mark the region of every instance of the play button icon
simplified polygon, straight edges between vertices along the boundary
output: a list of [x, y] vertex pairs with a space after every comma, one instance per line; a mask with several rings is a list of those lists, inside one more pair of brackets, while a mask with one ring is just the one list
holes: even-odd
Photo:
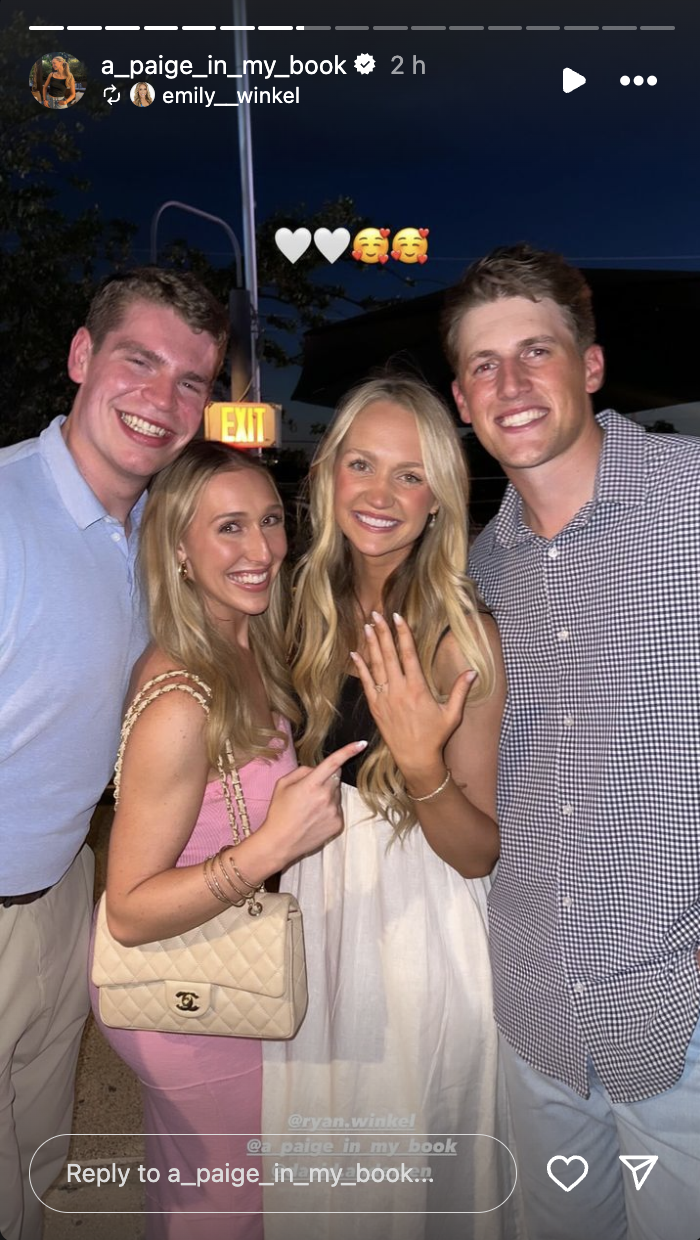
[[564, 93], [570, 93], [586, 83], [586, 77], [569, 68], [563, 69], [563, 89]]

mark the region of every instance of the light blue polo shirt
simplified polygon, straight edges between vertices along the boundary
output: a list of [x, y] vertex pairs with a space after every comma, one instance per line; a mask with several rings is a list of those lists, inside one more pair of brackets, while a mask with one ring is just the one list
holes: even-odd
[[137, 533], [145, 497], [141, 497], [131, 514], [131, 533], [127, 540], [122, 524], [109, 516], [80, 473], [62, 438], [60, 416], [37, 438], [0, 451], [0, 896], [39, 890], [58, 881], [71, 864], [86, 836], [93, 810], [111, 776], [117, 750], [123, 705], [132, 666], [147, 644], [145, 612], [135, 571]]

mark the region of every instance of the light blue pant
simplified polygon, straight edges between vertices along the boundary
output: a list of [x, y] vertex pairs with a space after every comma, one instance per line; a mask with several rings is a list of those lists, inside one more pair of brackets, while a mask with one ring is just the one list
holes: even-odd
[[47, 93], [46, 99], [47, 99], [48, 108], [55, 109], [65, 108], [67, 106], [64, 100], [54, 97]]
[[[589, 1062], [590, 1097], [585, 1100], [558, 1081], [531, 1069], [502, 1037], [501, 1044], [515, 1135], [515, 1153], [525, 1206], [528, 1240], [697, 1240], [700, 1235], [700, 1022], [688, 1048], [684, 1073], [674, 1087], [651, 1098], [628, 1104], [613, 1104]], [[547, 1175], [547, 1164], [554, 1155], [580, 1155], [589, 1163], [588, 1175], [569, 1191], [564, 1191]], [[658, 1155], [658, 1161], [638, 1191], [631, 1171], [619, 1161], [619, 1155]], [[570, 1185], [582, 1171], [582, 1163], [559, 1163], [552, 1168], [563, 1182]]]

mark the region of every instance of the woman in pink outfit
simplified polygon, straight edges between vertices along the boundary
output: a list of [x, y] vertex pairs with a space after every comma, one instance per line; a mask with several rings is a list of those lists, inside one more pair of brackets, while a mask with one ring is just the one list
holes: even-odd
[[[222, 893], [237, 901], [227, 882], [248, 897], [266, 878], [322, 844], [342, 829], [338, 773], [343, 761], [361, 751], [362, 742], [347, 745], [314, 768], [297, 768], [287, 721], [297, 714], [288, 686], [282, 642], [284, 604], [279, 573], [286, 551], [283, 507], [269, 473], [248, 457], [217, 442], [193, 442], [156, 480], [147, 503], [141, 528], [141, 556], [153, 641], [134, 669], [129, 697], [148, 703], [130, 729], [119, 771], [119, 801], [111, 837], [107, 889], [107, 918], [112, 935], [128, 946], [181, 934], [220, 913]], [[147, 1183], [147, 1240], [261, 1240], [261, 1188], [241, 1177], [260, 1160], [248, 1151], [248, 1141], [260, 1133], [261, 1043], [247, 1039], [109, 1029], [100, 1023], [105, 1037], [139, 1077], [143, 1093], [147, 1168], [159, 1171], [158, 1181]], [[239, 772], [251, 826], [251, 835], [234, 848], [218, 764], [229, 740]], [[197, 1168], [224, 1172], [220, 1181], [198, 1183]]]

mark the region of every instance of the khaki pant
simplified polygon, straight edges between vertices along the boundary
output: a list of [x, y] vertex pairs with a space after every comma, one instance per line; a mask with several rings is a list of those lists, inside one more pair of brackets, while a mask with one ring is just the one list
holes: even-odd
[[44, 1213], [40, 1201], [60, 1171], [67, 1155], [72, 1116], [75, 1070], [83, 1026], [88, 1012], [87, 958], [93, 900], [94, 856], [85, 846], [57, 886], [35, 903], [0, 909], [0, 1233], [7, 1240], [41, 1240]]

